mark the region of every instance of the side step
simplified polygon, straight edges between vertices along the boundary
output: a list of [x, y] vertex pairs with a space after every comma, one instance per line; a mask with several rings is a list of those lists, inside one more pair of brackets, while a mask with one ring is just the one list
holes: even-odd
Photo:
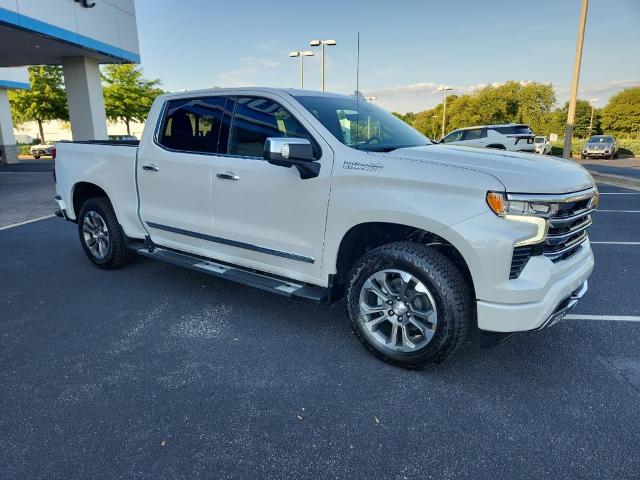
[[328, 300], [328, 289], [316, 286], [300, 284], [263, 274], [224, 264], [183, 253], [179, 253], [156, 246], [152, 246], [142, 243], [131, 243], [128, 247], [143, 256], [159, 260], [214, 276], [257, 288], [291, 298], [299, 298], [316, 303], [322, 303]]

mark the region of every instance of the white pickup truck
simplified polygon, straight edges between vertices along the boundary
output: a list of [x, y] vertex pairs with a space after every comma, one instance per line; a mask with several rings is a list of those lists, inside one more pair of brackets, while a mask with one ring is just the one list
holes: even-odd
[[497, 343], [516, 332], [542, 329], [560, 320], [585, 292], [594, 261], [586, 231], [599, 196], [590, 173], [574, 162], [556, 158], [456, 146], [437, 145], [384, 110], [356, 97], [307, 91], [258, 88], [213, 90], [163, 95], [152, 106], [141, 142], [59, 142], [56, 162], [58, 215], [78, 224], [80, 241], [89, 259], [101, 268], [119, 268], [136, 253], [290, 297], [332, 303], [344, 296], [353, 331], [370, 351], [393, 364], [410, 367], [439, 362], [461, 349], [478, 327], [486, 344]]

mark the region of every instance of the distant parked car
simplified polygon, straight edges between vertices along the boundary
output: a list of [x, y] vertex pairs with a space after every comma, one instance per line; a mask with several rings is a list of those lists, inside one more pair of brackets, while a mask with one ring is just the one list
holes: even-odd
[[30, 152], [34, 159], [38, 159], [43, 156], [52, 156], [52, 152], [55, 150], [55, 146], [52, 144], [38, 144], [40, 145], [35, 145], [30, 148]]
[[544, 155], [546, 154], [550, 154], [552, 150], [552, 144], [548, 140], [546, 136], [535, 136], [534, 143], [535, 153]]
[[440, 143], [499, 149], [520, 152], [534, 152], [534, 137], [533, 133], [528, 125], [520, 124], [504, 124], [502, 125], [496, 125], [478, 126], [454, 130], [442, 139]]
[[613, 136], [605, 135], [594, 135], [589, 138], [585, 144], [582, 151], [581, 156], [582, 159], [589, 158], [605, 158], [612, 159], [616, 157], [618, 150], [618, 145], [616, 140]]

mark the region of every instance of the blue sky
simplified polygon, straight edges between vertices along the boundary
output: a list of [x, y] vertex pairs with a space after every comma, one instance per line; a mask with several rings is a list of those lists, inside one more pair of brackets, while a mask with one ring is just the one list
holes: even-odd
[[[287, 56], [289, 51], [307, 49], [309, 40], [335, 38], [339, 45], [327, 49], [327, 90], [350, 94], [355, 88], [356, 31], [361, 34], [360, 90], [366, 95], [377, 96], [380, 106], [397, 111], [419, 111], [435, 105], [442, 97], [434, 88], [443, 83], [456, 87], [457, 93], [467, 93], [482, 85], [513, 80], [553, 83], [560, 103], [567, 100], [574, 56], [581, 0], [539, 0], [523, 2], [502, 0], [396, 0], [289, 2], [253, 0], [136, 0], [142, 64], [146, 76], [160, 78], [166, 90], [196, 89], [217, 86], [262, 86], [297, 87], [299, 83], [299, 62]], [[598, 98], [596, 105], [602, 106], [612, 94], [627, 86], [640, 86], [640, 0], [590, 0], [579, 93], [580, 98]], [[305, 60], [305, 88], [320, 88], [319, 54]]]

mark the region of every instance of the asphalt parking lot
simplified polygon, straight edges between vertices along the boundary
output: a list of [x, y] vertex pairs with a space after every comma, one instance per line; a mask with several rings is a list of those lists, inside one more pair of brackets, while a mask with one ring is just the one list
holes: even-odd
[[[640, 459], [640, 192], [601, 185], [602, 199], [590, 234], [597, 261], [589, 292], [571, 318], [543, 332], [521, 335], [495, 350], [473, 348], [455, 360], [425, 371], [406, 371], [381, 363], [363, 350], [349, 331], [343, 306], [317, 306], [289, 300], [173, 266], [141, 258], [123, 270], [103, 271], [92, 266], [82, 252], [74, 226], [54, 217], [0, 231], [0, 478], [399, 478], [639, 478]], [[28, 187], [44, 197], [50, 173], [0, 173], [0, 227], [23, 220], [11, 220], [9, 198]]]

